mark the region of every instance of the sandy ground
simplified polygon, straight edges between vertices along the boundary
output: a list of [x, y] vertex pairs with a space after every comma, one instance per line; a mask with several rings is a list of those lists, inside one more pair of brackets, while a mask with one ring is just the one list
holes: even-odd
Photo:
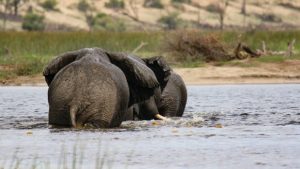
[[[149, 8], [144, 7], [144, 0], [126, 0], [124, 9], [118, 10], [105, 7], [105, 3], [109, 2], [109, 0], [94, 0], [89, 2], [93, 9], [91, 12], [95, 14], [101, 12], [123, 20], [131, 25], [145, 26], [145, 22], [151, 25], [157, 25], [157, 21], [162, 17], [174, 12], [179, 14], [178, 17], [186, 21], [198, 22], [205, 25], [209, 25], [215, 27], [219, 27], [219, 16], [217, 12], [208, 10], [210, 6], [218, 6], [221, 1], [217, 0], [207, 0], [203, 1], [197, 0], [193, 0], [190, 4], [173, 5], [170, 0], [163, 0], [161, 1], [165, 9]], [[275, 26], [286, 25], [293, 25], [299, 27], [300, 25], [298, 19], [300, 16], [300, 11], [296, 9], [300, 8], [300, 1], [298, 0], [291, 1], [283, 0], [252, 0], [248, 2], [246, 8], [247, 14], [245, 18], [241, 13], [242, 0], [235, 0], [228, 3], [224, 20], [225, 26], [238, 26], [238, 27], [247, 25], [250, 26], [265, 24], [269, 24]], [[32, 1], [20, 6], [20, 12], [21, 16], [24, 16], [30, 5], [36, 11], [44, 14], [46, 24], [63, 25], [78, 30], [89, 30], [84, 13], [78, 10], [78, 0], [60, 0], [56, 6], [56, 10], [52, 11], [48, 11], [42, 8], [39, 2]], [[268, 23], [258, 16], [268, 15], [266, 14], [280, 18], [281, 22], [272, 22]], [[7, 25], [7, 29], [22, 30], [20, 23], [9, 22]], [[290, 8], [279, 3], [284, 3], [291, 6]], [[3, 8], [0, 4], [0, 11]], [[131, 18], [138, 18], [138, 21]]]
[[[174, 68], [174, 71], [178, 73], [182, 77], [184, 81], [187, 85], [199, 85], [232, 84], [268, 84], [272, 83], [276, 84], [281, 83], [300, 83], [300, 61], [287, 61], [282, 63], [276, 64], [263, 64], [257, 67], [229, 67], [225, 66], [221, 67], [213, 66], [207, 65], [209, 66], [194, 68]], [[34, 76], [21, 76], [14, 79], [0, 81], [0, 85], [4, 86], [7, 85], [12, 85], [43, 86], [47, 86], [42, 75], [36, 75]]]

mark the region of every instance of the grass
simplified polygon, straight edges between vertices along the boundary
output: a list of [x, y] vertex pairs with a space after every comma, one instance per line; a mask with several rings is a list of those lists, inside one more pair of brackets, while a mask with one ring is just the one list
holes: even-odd
[[79, 48], [94, 47], [100, 47], [112, 51], [120, 51], [131, 52], [142, 42], [148, 43], [136, 54], [149, 56], [153, 55], [158, 51], [161, 36], [160, 33], [150, 33], [152, 34], [137, 32], [116, 33], [112, 32], [97, 32], [93, 33], [85, 32], [46, 32], [48, 33], [40, 32], [0, 32], [0, 65], [10, 65], [15, 69], [9, 73], [0, 69], [0, 79], [5, 79], [8, 77], [24, 75], [29, 75], [41, 73], [44, 66], [53, 58], [59, 54], [67, 51], [81, 49]]
[[[33, 75], [42, 72], [43, 67], [53, 58], [59, 54], [68, 51], [88, 47], [100, 47], [112, 51], [120, 51], [131, 52], [143, 42], [147, 44], [136, 53], [143, 57], [165, 54], [163, 50], [163, 39], [169, 36], [170, 32], [0, 32], [0, 66], [5, 66], [9, 65], [13, 69], [9, 71], [0, 68], [0, 80], [22, 75]], [[277, 31], [268, 31], [240, 32], [229, 31], [227, 32], [210, 32], [208, 33], [218, 34], [226, 44], [236, 45], [239, 39], [255, 50], [261, 48], [262, 41], [265, 41], [268, 49], [276, 51], [285, 50], [287, 49], [287, 43], [296, 38], [295, 51], [299, 53], [300, 51], [300, 31], [287, 31], [283, 32]], [[278, 63], [288, 59], [300, 59], [299, 55], [289, 58], [285, 58], [281, 56], [267, 56], [255, 59], [258, 62]], [[203, 66], [203, 61], [186, 61], [174, 64], [177, 66], [184, 67], [194, 67]], [[227, 63], [219, 63], [221, 66], [224, 65], [248, 67], [246, 63], [231, 62]], [[207, 32], [198, 32], [206, 34]]]
[[[18, 168], [45, 169], [55, 168], [60, 169], [60, 168], [67, 169], [76, 169], [87, 168], [83, 164], [88, 164], [90, 168], [100, 169], [107, 168], [109, 169], [113, 168], [114, 160], [114, 154], [117, 154], [117, 152], [109, 152], [109, 145], [103, 145], [102, 141], [100, 140], [95, 148], [96, 149], [95, 156], [90, 156], [90, 153], [85, 150], [85, 143], [81, 142], [79, 143], [76, 139], [75, 143], [71, 143], [74, 145], [67, 146], [63, 143], [62, 143], [60, 151], [57, 156], [57, 160], [50, 159], [46, 159], [41, 156], [37, 155], [37, 154], [32, 156], [34, 157], [30, 157], [24, 158], [18, 156], [22, 148], [17, 147], [14, 152], [12, 156], [5, 159], [0, 159], [0, 169], [20, 169]], [[131, 152], [130, 152], [128, 161], [132, 160]], [[93, 165], [94, 162], [94, 167]]]
[[242, 32], [244, 33], [238, 32], [229, 32], [221, 33], [225, 42], [229, 43], [236, 42], [239, 36], [240, 36], [241, 41], [244, 42], [252, 48], [255, 49], [261, 49], [262, 45], [262, 41], [265, 41], [266, 45], [268, 49], [277, 51], [280, 50], [286, 50], [288, 42], [293, 41], [291, 40], [296, 39], [295, 48], [295, 50], [299, 52], [300, 50], [300, 43], [298, 43], [300, 39], [300, 31], [254, 31], [250, 32]]
[[205, 64], [205, 62], [201, 60], [196, 60], [198, 61], [187, 61], [177, 64], [176, 66], [188, 68], [203, 67]]
[[220, 66], [218, 67], [224, 66], [237, 67], [241, 67], [245, 68], [250, 67], [254, 67], [258, 65], [256, 62], [252, 62], [246, 61], [247, 62], [235, 61], [221, 61], [213, 63], [214, 66]]
[[256, 61], [267, 63], [279, 63], [285, 61], [287, 58], [283, 56], [266, 56], [258, 58], [257, 57]]

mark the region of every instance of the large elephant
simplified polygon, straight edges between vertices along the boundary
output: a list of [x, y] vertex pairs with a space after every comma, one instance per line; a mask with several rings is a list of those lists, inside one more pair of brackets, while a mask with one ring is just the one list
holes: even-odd
[[[65, 53], [57, 57], [48, 64], [44, 70], [43, 74], [49, 87], [48, 91], [49, 113], [49, 124], [77, 127], [81, 127], [87, 125], [101, 128], [116, 127], [120, 125], [123, 120], [126, 113], [130, 107], [136, 103], [146, 100], [153, 96], [156, 89], [159, 85], [154, 73], [147, 67], [143, 61], [129, 55], [120, 53], [111, 53], [99, 48], [86, 48], [79, 50]], [[164, 119], [156, 112], [149, 112], [149, 116]]]
[[154, 110], [158, 111], [160, 115], [168, 117], [175, 117], [173, 116], [182, 117], [186, 105], [187, 99], [187, 92], [186, 87], [181, 77], [172, 70], [167, 63], [162, 57], [153, 57], [151, 58], [143, 59], [147, 66], [154, 72], [159, 83], [160, 87], [154, 90], [154, 95], [149, 99], [141, 102], [133, 106], [133, 111], [139, 119], [144, 120], [152, 119], [154, 117], [149, 115], [149, 111], [150, 112]]

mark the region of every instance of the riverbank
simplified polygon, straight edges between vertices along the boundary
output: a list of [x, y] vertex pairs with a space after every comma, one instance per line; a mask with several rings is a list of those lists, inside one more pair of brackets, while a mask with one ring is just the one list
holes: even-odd
[[[300, 83], [300, 60], [291, 60], [280, 63], [263, 63], [258, 66], [250, 67], [221, 66], [206, 65], [202, 67], [192, 68], [174, 68], [174, 71], [178, 73], [182, 77], [184, 81], [187, 85], [209, 85], [232, 84], [272, 84], [295, 83]], [[42, 75], [38, 74], [39, 75], [27, 76], [18, 76], [14, 78], [9, 79], [0, 81], [0, 85], [3, 86], [47, 86]]]

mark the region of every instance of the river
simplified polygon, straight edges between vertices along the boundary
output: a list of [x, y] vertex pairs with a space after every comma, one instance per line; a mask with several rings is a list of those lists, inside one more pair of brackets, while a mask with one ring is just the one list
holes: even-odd
[[269, 85], [223, 85], [201, 86], [188, 86], [188, 101], [183, 118], [172, 118], [170, 122], [154, 121], [123, 122], [120, 128], [101, 130], [80, 130], [51, 128], [47, 123], [48, 104], [47, 99], [47, 87], [0, 87], [0, 169], [23, 168], [71, 168], [110, 168], [149, 169], [168, 168], [172, 169], [225, 168], [235, 169], [272, 168], [285, 168], [292, 169], [300, 168], [300, 117], [300, 84], [285, 84]]

